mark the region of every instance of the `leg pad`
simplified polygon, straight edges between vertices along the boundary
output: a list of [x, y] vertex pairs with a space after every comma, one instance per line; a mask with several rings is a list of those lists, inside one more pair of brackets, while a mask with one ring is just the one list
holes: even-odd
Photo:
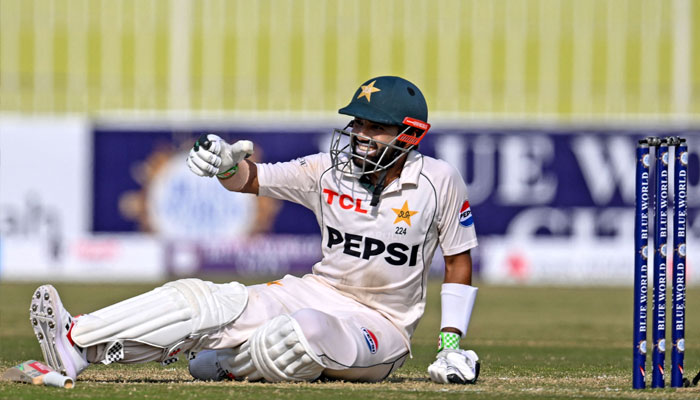
[[72, 331], [72, 340], [81, 347], [87, 347], [99, 344], [110, 344], [114, 342], [133, 341], [161, 348], [168, 349], [186, 340], [193, 341], [235, 320], [243, 311], [247, 303], [247, 288], [240, 283], [216, 284], [195, 279], [183, 279], [169, 283], [146, 293], [80, 317], [75, 324]]
[[250, 340], [250, 354], [254, 365], [266, 380], [271, 382], [286, 381], [309, 381], [318, 378], [325, 368], [321, 359], [315, 355], [306, 339], [300, 326], [291, 316], [285, 314], [278, 316], [256, 330]]

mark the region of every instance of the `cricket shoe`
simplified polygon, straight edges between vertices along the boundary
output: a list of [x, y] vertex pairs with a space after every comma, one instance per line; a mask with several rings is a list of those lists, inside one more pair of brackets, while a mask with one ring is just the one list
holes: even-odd
[[30, 319], [33, 329], [38, 340], [46, 363], [55, 370], [75, 380], [78, 376], [89, 364], [86, 358], [86, 352], [74, 344], [70, 337], [70, 331], [74, 322], [73, 318], [63, 306], [57, 291], [52, 285], [43, 285], [36, 290], [32, 298], [30, 309]]

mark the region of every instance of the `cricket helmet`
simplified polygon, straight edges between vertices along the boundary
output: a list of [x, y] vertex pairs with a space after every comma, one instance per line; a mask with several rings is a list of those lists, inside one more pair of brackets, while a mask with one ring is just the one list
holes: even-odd
[[339, 113], [381, 124], [399, 126], [399, 134], [387, 143], [371, 139], [370, 143], [378, 149], [375, 155], [369, 156], [365, 153], [361, 154], [356, 151], [358, 134], [351, 131], [352, 122], [344, 129], [334, 129], [330, 153], [334, 166], [344, 173], [355, 176], [359, 176], [385, 170], [395, 164], [398, 159], [418, 145], [431, 126], [427, 123], [428, 113], [427, 103], [421, 91], [412, 83], [402, 78], [394, 76], [380, 76], [366, 81], [356, 90], [349, 104], [339, 110]]

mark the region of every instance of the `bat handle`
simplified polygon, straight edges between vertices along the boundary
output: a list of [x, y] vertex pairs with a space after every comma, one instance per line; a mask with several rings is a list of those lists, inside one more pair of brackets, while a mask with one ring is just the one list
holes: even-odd
[[62, 375], [55, 371], [51, 371], [43, 376], [43, 384], [47, 386], [61, 387], [63, 388], [70, 389], [74, 387], [74, 382], [72, 378]]
[[207, 150], [211, 147], [211, 142], [208, 138], [207, 133], [200, 135], [195, 144], [195, 151], [197, 151], [199, 146], [200, 146]]

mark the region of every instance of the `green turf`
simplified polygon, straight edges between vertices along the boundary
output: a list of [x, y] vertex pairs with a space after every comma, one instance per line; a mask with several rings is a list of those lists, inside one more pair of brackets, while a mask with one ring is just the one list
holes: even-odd
[[[201, 383], [191, 381], [183, 361], [165, 368], [157, 364], [95, 366], [82, 373], [74, 390], [67, 390], [0, 382], [0, 399], [61, 399], [66, 398], [99, 399], [143, 398], [154, 399], [190, 398], [194, 399], [219, 398], [254, 399], [269, 398], [300, 399], [432, 399], [477, 398], [481, 399], [640, 398], [700, 399], [700, 388], [635, 391], [631, 389], [631, 318], [632, 294], [629, 288], [577, 288], [481, 287], [468, 337], [461, 345], [475, 349], [482, 359], [482, 372], [478, 384], [466, 386], [437, 385], [429, 382], [426, 368], [433, 358], [439, 321], [439, 283], [432, 282], [426, 314], [413, 339], [413, 358], [385, 382], [377, 384], [353, 384], [340, 382], [292, 384], [228, 383]], [[41, 359], [41, 353], [28, 322], [28, 303], [36, 284], [17, 284], [1, 283], [0, 288], [0, 370], [28, 359]], [[94, 285], [56, 284], [65, 305], [73, 314], [84, 313], [150, 289], [154, 285]], [[686, 364], [688, 376], [700, 370], [700, 319], [694, 318], [700, 309], [700, 288], [689, 289]]]

